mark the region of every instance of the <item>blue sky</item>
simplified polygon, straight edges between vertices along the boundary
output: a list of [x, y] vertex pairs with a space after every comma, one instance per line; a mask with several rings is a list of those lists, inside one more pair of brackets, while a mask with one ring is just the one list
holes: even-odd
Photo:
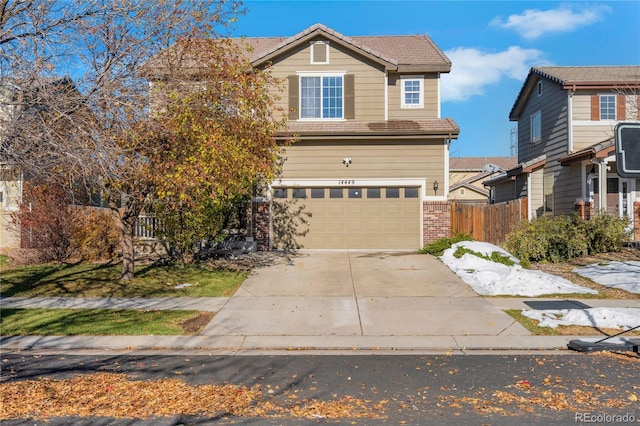
[[316, 23], [320, 23], [348, 36], [377, 35], [428, 34], [453, 62], [452, 72], [442, 77], [442, 116], [453, 118], [461, 128], [460, 137], [451, 146], [451, 156], [507, 156], [511, 154], [511, 132], [517, 125], [507, 117], [530, 67], [542, 65], [573, 66], [602, 65], [640, 65], [640, 1], [573, 1], [567, 2], [545, 1], [322, 1], [244, 1], [249, 11], [238, 19], [233, 36], [291, 36]]

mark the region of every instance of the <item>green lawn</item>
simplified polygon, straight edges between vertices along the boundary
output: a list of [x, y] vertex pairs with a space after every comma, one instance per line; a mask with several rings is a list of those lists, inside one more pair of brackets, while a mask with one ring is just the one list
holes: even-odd
[[39, 309], [2, 309], [0, 317], [0, 335], [6, 336], [25, 335], [174, 335], [193, 334], [197, 331], [186, 326], [185, 322], [200, 317], [201, 313], [197, 311], [143, 311], [131, 309], [123, 310], [97, 309]]
[[[0, 294], [4, 297], [147, 297], [218, 297], [231, 296], [246, 278], [249, 273], [214, 270], [201, 266], [160, 266], [144, 265], [136, 267], [136, 278], [126, 283], [119, 280], [120, 264], [49, 264], [22, 266], [0, 270]], [[192, 284], [183, 288], [175, 289], [179, 284]]]

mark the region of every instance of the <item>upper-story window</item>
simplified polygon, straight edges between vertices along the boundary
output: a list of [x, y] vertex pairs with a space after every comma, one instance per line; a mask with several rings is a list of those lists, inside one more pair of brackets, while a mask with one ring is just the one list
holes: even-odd
[[600, 109], [600, 120], [616, 120], [616, 95], [602, 95], [599, 97]]
[[401, 80], [402, 84], [401, 97], [402, 97], [401, 102], [402, 108], [422, 108], [424, 103], [423, 96], [423, 79], [419, 77], [405, 77], [403, 76]]
[[540, 96], [542, 95], [542, 82], [540, 79], [537, 83], [537, 95]]
[[336, 75], [332, 76], [300, 76], [300, 118], [305, 119], [342, 119], [344, 116], [343, 112], [344, 96], [342, 75]]
[[541, 111], [537, 111], [530, 116], [530, 140], [531, 144], [538, 144], [541, 140], [542, 125], [541, 118]]

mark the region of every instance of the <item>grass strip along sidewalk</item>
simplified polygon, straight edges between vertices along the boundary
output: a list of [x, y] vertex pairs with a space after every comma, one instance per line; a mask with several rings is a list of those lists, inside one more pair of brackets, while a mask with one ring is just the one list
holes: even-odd
[[[80, 263], [76, 264], [56, 263], [21, 266], [11, 266], [9, 259], [3, 259], [0, 274], [0, 293], [2, 297], [156, 298], [167, 297], [230, 297], [247, 277], [248, 273], [213, 269], [205, 266], [173, 266], [139, 265], [134, 280], [126, 282], [119, 281], [120, 265], [105, 263], [100, 264]], [[87, 309], [48, 309], [43, 308], [13, 309], [1, 308], [0, 313], [0, 335], [6, 336], [17, 335], [173, 335], [196, 334], [210, 321], [214, 313], [191, 310]]]

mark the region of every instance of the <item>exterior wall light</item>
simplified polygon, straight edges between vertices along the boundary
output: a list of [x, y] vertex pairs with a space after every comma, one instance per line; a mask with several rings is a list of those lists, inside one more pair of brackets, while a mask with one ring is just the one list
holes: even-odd
[[349, 157], [344, 157], [342, 160], [343, 164], [347, 165], [345, 166], [348, 167], [352, 163], [352, 159]]
[[439, 187], [438, 181], [436, 179], [433, 184], [433, 189], [435, 194], [437, 194], [437, 191]]

